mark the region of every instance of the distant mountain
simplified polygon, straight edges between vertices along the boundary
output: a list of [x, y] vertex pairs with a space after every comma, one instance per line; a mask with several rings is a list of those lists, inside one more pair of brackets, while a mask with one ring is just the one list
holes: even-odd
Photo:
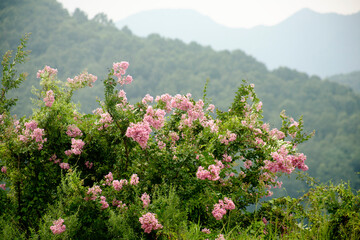
[[229, 50], [240, 49], [253, 56], [267, 65], [271, 70], [280, 66], [285, 66], [323, 77], [360, 70], [360, 12], [352, 15], [341, 15], [333, 13], [321, 14], [308, 9], [301, 10], [282, 22], [274, 26], [258, 26], [250, 29], [238, 28], [229, 28], [216, 23], [208, 17], [191, 10], [168, 10], [153, 10], [135, 14], [116, 23], [118, 29], [127, 26], [135, 34], [144, 37], [152, 33], [157, 33], [165, 37], [182, 40], [188, 43], [194, 41], [204, 45], [209, 45], [216, 50]]
[[355, 71], [357, 72], [352, 72], [348, 74], [340, 74], [332, 76], [326, 79], [327, 80], [332, 82], [336, 82], [350, 87], [356, 92], [360, 93], [360, 71]]

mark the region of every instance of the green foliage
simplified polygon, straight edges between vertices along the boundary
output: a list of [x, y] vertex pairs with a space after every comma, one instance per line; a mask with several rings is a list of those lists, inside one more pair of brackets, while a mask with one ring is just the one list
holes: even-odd
[[15, 65], [25, 62], [25, 58], [30, 52], [22, 50], [26, 47], [26, 44], [29, 38], [27, 33], [21, 40], [21, 42], [17, 49], [14, 59], [12, 61], [12, 51], [10, 50], [5, 53], [2, 59], [1, 66], [2, 64], [1, 81], [0, 104], [0, 114], [10, 111], [11, 107], [16, 104], [17, 98], [7, 98], [6, 94], [8, 94], [10, 90], [18, 88], [21, 83], [26, 79], [27, 73], [21, 73], [18, 77], [16, 72]]
[[[215, 105], [225, 111], [232, 101], [235, 90], [239, 85], [241, 78], [256, 84], [256, 93], [264, 102], [264, 121], [269, 122], [274, 127], [281, 128], [281, 123], [277, 115], [285, 108], [289, 115], [299, 118], [301, 113], [309, 131], [316, 129], [316, 134], [312, 140], [299, 147], [307, 155], [311, 174], [325, 182], [329, 180], [339, 183], [341, 179], [350, 180], [353, 188], [358, 189], [360, 185], [360, 177], [355, 173], [360, 171], [359, 158], [360, 154], [359, 149], [360, 97], [348, 88], [283, 67], [272, 71], [267, 70], [265, 66], [241, 51], [215, 51], [208, 47], [203, 47], [195, 43], [186, 44], [178, 40], [165, 39], [155, 34], [142, 38], [134, 36], [129, 29], [117, 30], [102, 13], [90, 20], [80, 9], [71, 15], [54, 0], [28, 1], [5, 1], [0, 11], [0, 50], [3, 56], [6, 49], [16, 49], [20, 36], [27, 32], [33, 33], [28, 45], [32, 52], [32, 59], [18, 69], [29, 73], [27, 80], [18, 90], [10, 91], [8, 98], [19, 98], [18, 104], [11, 109], [20, 116], [31, 114], [30, 91], [25, 91], [33, 86], [39, 87], [39, 82], [36, 78], [36, 72], [46, 64], [59, 69], [59, 77], [63, 79], [74, 76], [84, 69], [91, 69], [92, 73], [98, 76], [105, 76], [107, 67], [118, 60], [119, 56], [132, 62], [131, 74], [136, 76], [133, 86], [126, 86], [127, 98], [132, 102], [136, 102], [146, 94], [157, 95], [167, 92], [171, 94], [191, 92], [196, 99], [203, 96], [204, 79], [210, 79], [207, 89], [207, 95], [211, 97]], [[103, 85], [94, 83], [94, 88], [87, 91], [81, 90], [74, 92], [73, 101], [83, 103], [80, 112], [89, 113], [97, 107], [96, 96], [103, 98]], [[295, 187], [303, 184], [284, 179], [283, 182], [291, 196], [299, 196]]]

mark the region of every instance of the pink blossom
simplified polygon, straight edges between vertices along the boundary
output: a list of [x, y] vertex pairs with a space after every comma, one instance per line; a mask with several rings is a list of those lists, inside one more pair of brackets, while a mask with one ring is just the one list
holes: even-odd
[[76, 155], [80, 155], [82, 151], [82, 149], [85, 144], [81, 139], [78, 139], [72, 138], [71, 141], [72, 144], [71, 149], [72, 147], [71, 152]]
[[157, 102], [161, 101], [160, 102], [160, 103], [164, 103], [165, 104], [164, 108], [167, 113], [169, 113], [172, 109], [171, 105], [172, 97], [172, 96], [168, 94], [164, 94], [160, 96], [157, 96], [155, 100]]
[[35, 138], [35, 142], [45, 143], [44, 142], [48, 140], [46, 139], [47, 138], [43, 139], [44, 134], [45, 136], [44, 129], [37, 128], [35, 129], [34, 129], [30, 136], [32, 136], [30, 137], [34, 140]]
[[67, 150], [64, 152], [66, 156], [68, 156], [72, 155], [72, 150]]
[[193, 103], [186, 97], [179, 94], [176, 94], [171, 101], [171, 106], [172, 108], [176, 108], [181, 110], [186, 111], [191, 108], [193, 107]]
[[235, 209], [235, 205], [232, 200], [226, 197], [225, 196], [224, 200], [218, 200], [220, 201], [216, 204], [214, 204], [214, 208], [212, 212], [212, 213], [216, 220], [218, 220], [222, 219], [223, 215], [225, 215], [227, 211], [225, 210], [230, 210], [228, 211]]
[[121, 201], [114, 199], [113, 198], [112, 204], [113, 206], [117, 206], [119, 208], [127, 209], [127, 208], [126, 204]]
[[98, 124], [102, 124], [102, 126], [97, 130], [101, 130], [108, 127], [111, 122], [112, 124], [113, 120], [111, 116], [108, 112], [104, 113], [101, 113], [100, 116], [101, 117]]
[[72, 124], [73, 125], [69, 125], [67, 128], [66, 134], [71, 137], [72, 137], [82, 136], [83, 135], [81, 131], [76, 125]]
[[37, 78], [52, 78], [57, 74], [58, 70], [56, 69], [54, 69], [48, 66], [45, 66], [44, 69], [40, 70], [38, 70], [37, 74]]
[[266, 132], [270, 131], [269, 130], [269, 124], [265, 123], [264, 123], [261, 128]]
[[60, 163], [59, 166], [63, 169], [69, 169], [70, 168], [68, 163]]
[[224, 199], [224, 205], [225, 209], [229, 210], [233, 210], [235, 209], [235, 205], [232, 200], [226, 197]]
[[209, 104], [208, 108], [205, 110], [212, 112], [214, 111], [215, 107], [215, 105], [211, 104]]
[[232, 161], [232, 157], [227, 155], [226, 152], [223, 156], [223, 161], [227, 162], [231, 162]]
[[225, 136], [223, 135], [219, 135], [220, 142], [226, 145], [227, 145], [231, 142], [236, 140], [237, 135], [235, 133], [231, 133], [228, 129]]
[[1, 172], [5, 174], [7, 173], [7, 168], [8, 167], [4, 166], [1, 168]]
[[52, 90], [50, 90], [46, 92], [46, 97], [42, 100], [44, 101], [46, 106], [49, 107], [51, 107], [54, 101], [55, 101], [54, 94]]
[[78, 76], [75, 76], [74, 79], [69, 78], [67, 79], [68, 83], [69, 86], [74, 89], [79, 89], [85, 87], [86, 85], [90, 87], [94, 86], [92, 85], [97, 79], [97, 77], [93, 75], [86, 72], [83, 73]]
[[165, 143], [161, 141], [157, 141], [157, 142], [159, 149], [162, 149], [166, 147], [166, 144]]
[[136, 185], [135, 186], [139, 183], [139, 176], [138, 178], [137, 174], [132, 174], [130, 181], [131, 186], [132, 185]]
[[244, 163], [244, 167], [248, 169], [252, 166], [252, 162], [250, 160], [246, 160]]
[[50, 228], [54, 235], [55, 234], [60, 234], [66, 230], [66, 226], [62, 223], [64, 223], [64, 220], [61, 218], [59, 218], [59, 219], [53, 222], [53, 226], [50, 226]]
[[290, 119], [291, 123], [289, 127], [289, 128], [293, 126], [298, 127], [299, 125], [299, 123], [297, 122], [292, 118]]
[[145, 104], [147, 104], [149, 102], [153, 102], [153, 97], [151, 95], [147, 94], [146, 94], [144, 98], [142, 99], [142, 103]]
[[263, 103], [261, 101], [257, 104], [256, 109], [258, 111], [260, 111], [262, 108]]
[[[219, 166], [220, 165], [210, 165], [208, 168], [208, 170], [205, 170], [204, 167], [200, 166], [199, 167], [196, 174], [197, 178], [203, 180], [207, 179], [209, 180], [216, 181], [220, 179], [220, 175], [219, 177], [220, 172], [223, 167], [223, 165]], [[219, 162], [221, 163], [220, 160]]]
[[121, 179], [120, 181], [118, 180], [114, 180], [112, 183], [113, 186], [116, 191], [120, 191], [123, 187], [123, 186], [128, 184], [127, 180], [125, 179]]
[[209, 229], [205, 228], [204, 227], [201, 231], [207, 234], [210, 234], [211, 232]]
[[153, 230], [156, 230], [164, 227], [160, 224], [159, 224], [157, 219], [156, 218], [155, 214], [149, 212], [139, 218], [140, 224], [141, 222], [141, 227], [143, 228], [145, 233], [149, 233]]
[[109, 172], [105, 177], [106, 184], [105, 182], [105, 184], [109, 186], [111, 186], [113, 181], [113, 176], [112, 172]]
[[154, 110], [151, 105], [147, 109], [145, 116], [143, 121], [146, 122], [152, 127], [158, 130], [159, 129], [162, 127], [163, 127], [165, 119], [164, 118], [166, 114], [164, 110], [160, 109], [158, 109]]
[[282, 145], [277, 151], [278, 152], [272, 152], [271, 155], [274, 161], [266, 160], [264, 161], [265, 165], [264, 168], [274, 173], [278, 172], [282, 172], [290, 174], [295, 168], [296, 167], [304, 171], [308, 170], [308, 166], [303, 162], [306, 160], [306, 157], [303, 153], [294, 155], [288, 153], [288, 151], [285, 146], [286, 145]]
[[218, 236], [219, 237], [214, 240], [225, 240], [225, 238], [223, 234], [219, 234]]
[[213, 208], [212, 214], [216, 220], [221, 220], [226, 213], [227, 212], [225, 208], [223, 207], [221, 203], [219, 203], [214, 205], [214, 210]]
[[103, 210], [109, 207], [109, 205], [106, 201], [106, 197], [102, 196], [99, 198], [101, 199], [100, 203], [102, 204], [101, 209]]
[[136, 124], [132, 123], [130, 123], [130, 125], [127, 130], [125, 135], [128, 137], [131, 137], [134, 141], [138, 142], [143, 149], [146, 148], [148, 139], [151, 132], [151, 129], [148, 122], [140, 122]]
[[285, 135], [281, 130], [280, 132], [277, 128], [273, 128], [275, 129], [272, 129], [269, 133], [271, 137], [274, 137], [278, 139], [279, 140], [283, 139], [285, 136]]
[[93, 186], [92, 188], [88, 188], [87, 195], [90, 195], [86, 197], [85, 198], [86, 201], [90, 200], [94, 200], [96, 199], [98, 194], [101, 194], [102, 191], [101, 188], [97, 185]]
[[93, 163], [88, 161], [87, 162], [86, 160], [85, 165], [88, 169], [91, 169], [93, 167]]
[[5, 192], [6, 188], [6, 184], [0, 184], [0, 188], [2, 188]]
[[129, 65], [129, 63], [124, 61], [123, 61], [119, 63], [113, 63], [114, 77], [115, 75], [118, 79], [118, 83], [119, 83], [122, 85], [126, 84], [130, 84], [133, 80], [132, 76], [128, 75], [129, 76], [124, 76]]
[[143, 208], [147, 208], [149, 206], [150, 202], [150, 197], [147, 193], [143, 193], [141, 197], [141, 199], [143, 203]]
[[262, 219], [262, 220], [265, 225], [267, 225], [268, 222], [264, 216]]
[[27, 130], [31, 130], [32, 131], [36, 129], [38, 125], [36, 121], [34, 120], [32, 120], [29, 122], [24, 123], [24, 125]]

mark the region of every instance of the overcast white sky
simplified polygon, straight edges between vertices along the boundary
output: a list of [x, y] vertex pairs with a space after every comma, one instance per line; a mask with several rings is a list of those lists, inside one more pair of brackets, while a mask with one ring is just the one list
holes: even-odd
[[72, 13], [77, 8], [79, 8], [88, 14], [90, 19], [96, 14], [102, 12], [115, 22], [139, 12], [155, 9], [192, 9], [210, 17], [216, 22], [229, 27], [243, 27], [248, 28], [259, 25], [275, 25], [293, 14], [303, 8], [309, 8], [317, 12], [324, 13], [333, 12], [343, 14], [351, 14], [360, 11], [360, 0], [215, 0], [126, 0], [58, 0], [67, 9]]

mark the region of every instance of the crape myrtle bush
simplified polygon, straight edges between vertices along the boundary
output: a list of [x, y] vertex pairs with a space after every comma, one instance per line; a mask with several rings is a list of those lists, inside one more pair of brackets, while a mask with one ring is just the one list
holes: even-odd
[[[5, 96], [1, 100], [0, 131], [1, 199], [1, 214], [7, 217], [14, 226], [43, 238], [70, 238], [75, 236], [79, 239], [132, 238], [152, 238], [156, 236], [178, 237], [187, 222], [200, 222], [205, 229], [221, 229], [224, 223], [233, 224], [241, 220], [246, 207], [271, 194], [271, 188], [282, 187], [277, 177], [282, 174], [290, 174], [297, 168], [306, 172], [305, 155], [297, 152], [297, 145], [310, 137], [302, 132], [302, 119], [296, 121], [281, 113], [282, 129], [270, 129], [269, 125], [262, 122], [262, 102], [257, 98], [252, 84], [243, 83], [236, 93], [235, 99], [227, 112], [215, 110], [215, 106], [207, 102], [205, 87], [203, 100], [195, 101], [190, 94], [171, 96], [167, 94], [154, 97], [147, 95], [140, 102], [133, 105], [127, 101], [125, 87], [133, 81], [132, 77], [125, 74], [129, 64], [124, 62], [115, 63], [104, 81], [105, 98], [91, 114], [83, 114], [77, 111], [77, 106], [70, 101], [74, 91], [92, 85], [98, 78], [86, 72], [62, 82], [57, 79], [57, 70], [48, 66], [37, 73], [42, 89], [33, 89], [36, 107], [32, 116], [19, 118], [10, 115]], [[5, 71], [13, 71], [14, 65], [7, 65], [12, 55], [5, 55], [3, 63], [3, 95], [14, 86], [7, 87], [4, 81], [17, 81]], [[18, 58], [24, 58], [20, 47]], [[230, 216], [235, 220], [230, 222]]]

